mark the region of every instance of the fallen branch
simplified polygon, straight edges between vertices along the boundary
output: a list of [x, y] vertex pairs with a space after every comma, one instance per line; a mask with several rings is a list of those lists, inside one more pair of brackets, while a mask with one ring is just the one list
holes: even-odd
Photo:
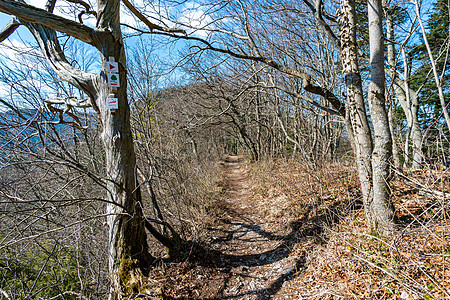
[[418, 181], [403, 174], [403, 173], [399, 171], [394, 168], [392, 168], [397, 175], [398, 175], [407, 181], [406, 184], [418, 190], [419, 191], [419, 195], [430, 195], [438, 199], [439, 200], [445, 200], [448, 193], [443, 192], [431, 189], [427, 186]]

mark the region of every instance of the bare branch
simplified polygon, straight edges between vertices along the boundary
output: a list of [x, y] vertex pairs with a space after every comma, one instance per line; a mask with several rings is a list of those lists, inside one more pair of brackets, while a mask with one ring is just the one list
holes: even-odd
[[[73, 113], [70, 110], [75, 107], [78, 108], [86, 108], [91, 107], [88, 99], [82, 99], [80, 100], [74, 97], [69, 97], [65, 98], [53, 98], [44, 100], [44, 101], [51, 112], [59, 114], [59, 120], [53, 124], [74, 124], [77, 128], [85, 130], [87, 127], [81, 125], [79, 118]], [[65, 121], [63, 118], [64, 113], [68, 115], [75, 121]], [[61, 109], [53, 107], [52, 105], [65, 105], [65, 109]]]
[[24, 3], [20, 3], [13, 0], [0, 0], [0, 12], [1, 12], [18, 17], [21, 21], [25, 21], [42, 25], [76, 38], [84, 42], [94, 45], [94, 41], [93, 37], [96, 33], [94, 29], [74, 21], [69, 20], [46, 11]]
[[91, 6], [87, 3], [85, 1], [79, 0], [65, 0], [72, 3], [79, 4], [85, 8], [85, 12], [87, 13], [91, 13], [96, 15], [98, 14], [94, 11], [92, 11]]
[[2, 294], [7, 300], [11, 300], [12, 299], [4, 290], [0, 289], [0, 294]]
[[261, 56], [261, 54], [251, 34], [250, 27], [250, 23], [249, 23], [247, 11], [241, 1], [238, 1], [241, 8], [242, 12], [244, 16], [244, 24], [247, 35], [248, 38], [247, 38], [252, 49], [257, 56]]
[[68, 106], [66, 107], [86, 108], [91, 107], [91, 106], [87, 99], [79, 99], [75, 97], [68, 97], [64, 98], [59, 97], [55, 98], [51, 98], [43, 101], [50, 104], [60, 104]]
[[53, 12], [54, 9], [56, 5], [56, 1], [58, 0], [48, 0], [45, 6], [45, 10], [49, 12]]
[[301, 99], [322, 110], [331, 114], [331, 115], [335, 115], [343, 117], [346, 115], [341, 115], [341, 113], [340, 112], [322, 105], [313, 99], [304, 96], [279, 85], [268, 85], [260, 84], [260, 86], [266, 88], [277, 89], [295, 98]]
[[62, 50], [58, 40], [56, 32], [52, 29], [39, 24], [34, 24], [30, 22], [24, 21], [22, 23], [30, 30], [40, 47], [42, 52], [53, 70], [64, 80], [86, 93], [93, 102], [95, 92], [95, 88], [93, 82], [94, 79], [97, 75], [83, 71], [72, 66], [67, 60]]
[[1, 42], [8, 38], [21, 24], [21, 23], [17, 17], [13, 17], [10, 21], [0, 32], [0, 42]]
[[140, 20], [148, 27], [149, 27], [150, 31], [156, 30], [169, 33], [181, 33], [185, 35], [186, 35], [186, 33], [183, 29], [173, 28], [169, 28], [160, 26], [151, 22], [141, 13], [127, 0], [122, 0], [122, 1], [127, 8]]
[[[339, 39], [325, 20], [324, 21], [322, 10], [323, 12], [322, 5], [322, 0], [315, 0], [315, 1], [314, 5], [307, 0], [303, 0], [303, 1], [310, 9], [314, 14], [316, 20], [321, 27], [325, 32], [330, 39], [331, 43], [339, 50], [340, 50], [340, 43]], [[333, 19], [333, 23], [337, 21]], [[330, 18], [328, 17], [328, 19], [332, 19]]]
[[84, 1], [80, 0], [66, 0], [66, 1], [83, 6], [85, 9], [78, 14], [78, 19], [81, 24], [83, 24], [82, 16], [86, 14], [92, 15], [97, 17], [97, 12], [93, 10], [92, 9], [90, 5]]
[[319, 95], [325, 98], [341, 116], [345, 116], [345, 104], [332, 92], [326, 88], [315, 85], [312, 81], [312, 76], [304, 72], [286, 66], [272, 59], [258, 55], [250, 55], [245, 53], [233, 51], [226, 46], [224, 48], [220, 48], [213, 45], [216, 41], [210, 42], [202, 38], [191, 36], [182, 36], [171, 33], [156, 33], [158, 34], [165, 35], [177, 38], [197, 41], [205, 45], [205, 47], [195, 46], [200, 50], [210, 50], [229, 55], [235, 58], [250, 60], [263, 63], [283, 73], [296, 77], [301, 78], [303, 82], [303, 88], [307, 91], [314, 94]]
[[[51, 233], [61, 231], [65, 229], [70, 228], [79, 224], [81, 224], [91, 220], [96, 219], [107, 217], [113, 215], [129, 215], [125, 213], [118, 214], [120, 213], [109, 214], [111, 213], [106, 213], [104, 214], [100, 214], [82, 219], [83, 220], [78, 220], [67, 224], [63, 224], [59, 227], [55, 228], [28, 236], [26, 236], [19, 238], [11, 240], [1, 245], [0, 246], [0, 250], [11, 246], [12, 245], [17, 244], [21, 242], [34, 239], [43, 236], [47, 235]], [[114, 205], [119, 205], [116, 203], [114, 203]]]

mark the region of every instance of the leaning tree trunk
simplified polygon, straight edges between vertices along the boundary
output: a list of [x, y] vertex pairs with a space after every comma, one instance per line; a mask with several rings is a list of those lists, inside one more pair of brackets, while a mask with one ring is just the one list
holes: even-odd
[[[355, 151], [356, 161], [363, 199], [365, 209], [367, 218], [371, 216], [369, 212], [371, 194], [372, 176], [371, 158], [372, 152], [372, 141], [370, 128], [368, 123], [363, 95], [362, 84], [358, 61], [356, 37], [355, 8], [355, 1], [351, 0], [342, 0], [340, 6], [340, 27], [341, 53], [343, 68], [347, 90], [347, 109], [350, 122], [346, 122], [347, 131], [352, 133], [354, 142], [353, 145]], [[350, 129], [348, 125], [351, 125]]]
[[381, 0], [368, 0], [369, 41], [370, 53], [371, 79], [368, 92], [369, 106], [372, 118], [374, 133], [374, 148], [372, 158], [373, 198], [368, 208], [370, 224], [371, 229], [383, 235], [387, 235], [393, 231], [393, 211], [390, 202], [390, 191], [389, 184], [391, 153], [391, 138], [385, 104], [385, 81], [384, 58], [384, 40], [382, 28], [382, 4]]

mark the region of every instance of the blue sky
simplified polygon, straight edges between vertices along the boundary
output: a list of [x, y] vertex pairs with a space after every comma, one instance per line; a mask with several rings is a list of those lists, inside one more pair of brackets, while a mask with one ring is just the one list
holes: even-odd
[[[0, 13], [0, 27], [2, 28], [11, 20], [11, 16], [3, 13]], [[19, 26], [19, 32], [21, 37], [24, 38], [31, 38], [31, 36], [29, 32], [24, 28], [20, 28]], [[16, 34], [18, 33], [14, 33], [10, 38], [11, 39], [19, 39], [19, 35]]]
[[[167, 15], [178, 15], [179, 21], [194, 26], [202, 27], [205, 24], [212, 21], [203, 15], [202, 7], [197, 4], [195, 0], [191, 0], [186, 2], [181, 6], [175, 9], [171, 8], [155, 7], [151, 7], [144, 12], [149, 16], [156, 16], [156, 14], [151, 12], [150, 9], [155, 10]], [[25, 44], [28, 42], [34, 42], [34, 40], [26, 28], [21, 27], [6, 41], [2, 43], [6, 45], [12, 42], [14, 46], [20, 47], [21, 44]], [[162, 44], [156, 51], [159, 51], [158, 57], [168, 59], [176, 59], [175, 54], [186, 44], [181, 41], [163, 48]], [[134, 26], [138, 23], [125, 8], [121, 14], [121, 21]], [[422, 9], [422, 13], [426, 19], [432, 0], [424, 0]], [[0, 12], [0, 26], [3, 27], [8, 23], [11, 17]], [[47, 0], [28, 0], [27, 2], [39, 7], [43, 8]], [[71, 19], [76, 20], [76, 16], [65, 14], [60, 7], [56, 7], [55, 13]], [[144, 0], [134, 0], [133, 2], [141, 9], [145, 8], [144, 3], [151, 3]], [[0, 52], [6, 52], [6, 56], [11, 56], [12, 50], [4, 49], [3, 45], [0, 45]], [[95, 22], [94, 18], [85, 20], [85, 24], [89, 26], [94, 26]], [[151, 44], [157, 39], [164, 41], [170, 41], [170, 38], [158, 38], [149, 38]], [[132, 45], [136, 39], [131, 38], [126, 40], [127, 45]], [[201, 30], [196, 32], [196, 35], [201, 36], [206, 32]], [[64, 4], [64, 1], [59, 2]], [[124, 28], [125, 32], [126, 35], [126, 28]], [[172, 10], [170, 12], [166, 10]]]
[[[13, 48], [30, 50], [30, 47], [23, 48], [30, 43], [35, 44], [34, 38], [25, 27], [21, 26], [7, 40], [0, 44], [0, 60], [7, 64], [14, 66], [17, 53]], [[152, 43], [156, 42], [159, 46], [155, 50], [157, 57], [157, 61], [161, 60], [167, 62], [170, 60], [177, 60], [179, 50], [184, 46], [184, 42], [179, 42], [172, 44], [168, 44], [164, 45], [164, 42], [168, 42], [172, 39], [164, 37], [148, 36], [147, 34], [147, 43]], [[136, 21], [134, 17], [130, 15], [128, 11], [124, 10], [121, 14], [121, 21], [131, 25], [136, 26]], [[0, 83], [0, 97], [8, 98], [10, 91], [10, 87]], [[11, 19], [11, 16], [1, 13], [0, 14], [0, 25], [2, 29]], [[42, 8], [47, 0], [31, 0], [32, 4]], [[76, 20], [76, 16], [64, 14], [57, 7], [55, 11], [58, 14], [70, 19]], [[88, 71], [95, 72], [99, 72], [101, 67], [98, 58], [96, 61], [95, 66]], [[196, 12], [190, 11], [185, 20], [197, 18]], [[133, 45], [137, 40], [137, 38], [128, 38], [124, 41], [129, 45]], [[95, 26], [95, 20], [92, 18], [85, 21], [85, 24], [89, 26]], [[89, 45], [88, 47], [92, 52], [92, 56], [97, 56], [97, 51]], [[45, 83], [37, 83], [36, 81], [35, 85], [42, 87], [41, 90], [45, 90]], [[180, 74], [172, 74], [169, 81], [173, 82], [175, 81], [173, 77], [178, 77]], [[128, 28], [124, 27], [124, 33], [126, 36]], [[144, 0], [135, 0], [134, 3], [138, 3]], [[147, 15], [152, 15], [152, 12], [147, 12]], [[163, 41], [163, 43], [158, 43], [157, 40]], [[192, 9], [192, 4], [187, 8]], [[159, 72], [167, 72], [164, 69]], [[37, 68], [36, 71], [40, 72]]]

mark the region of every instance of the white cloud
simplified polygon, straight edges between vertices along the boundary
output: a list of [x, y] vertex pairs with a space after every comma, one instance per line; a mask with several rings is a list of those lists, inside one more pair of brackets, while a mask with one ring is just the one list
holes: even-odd
[[29, 1], [25, 1], [29, 4], [39, 8], [44, 9], [45, 7], [46, 2], [47, 4], [47, 0], [31, 0], [33, 1], [27, 0]]
[[24, 54], [33, 54], [34, 50], [29, 46], [15, 39], [4, 40], [0, 45], [0, 55], [5, 57], [11, 60], [17, 60], [21, 58], [23, 53]]
[[[80, 11], [80, 5], [69, 3], [63, 1], [59, 1], [56, 5], [54, 12], [54, 14], [71, 20], [78, 21], [78, 15]], [[48, 0], [26, 0], [29, 4], [39, 8], [44, 9], [46, 4]], [[95, 27], [95, 17], [85, 14], [83, 17], [84, 24], [91, 27]], [[91, 6], [94, 10], [96, 7], [95, 2]], [[92, 2], [91, 0], [86, 2]]]
[[195, 35], [202, 38], [206, 38], [210, 32], [206, 29], [211, 29], [212, 19], [210, 15], [206, 14], [204, 7], [193, 1], [185, 3], [184, 7], [179, 18], [179, 22], [186, 25], [189, 28], [187, 33]]
[[10, 91], [10, 87], [4, 83], [2, 82], [0, 82], [0, 98], [5, 98], [9, 95]]

